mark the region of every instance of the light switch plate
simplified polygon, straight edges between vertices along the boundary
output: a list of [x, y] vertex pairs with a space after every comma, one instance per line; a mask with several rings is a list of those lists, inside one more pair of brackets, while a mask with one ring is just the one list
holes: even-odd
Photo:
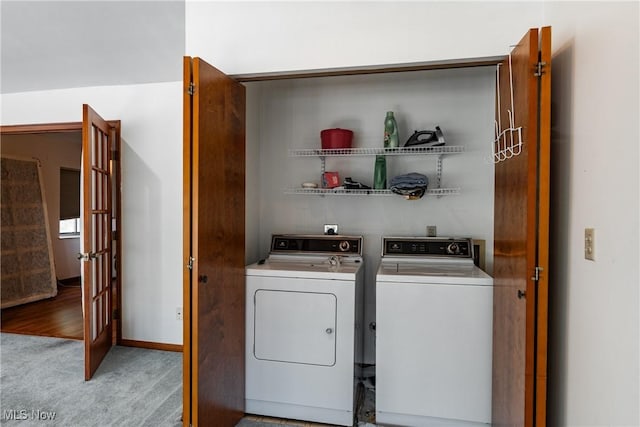
[[594, 228], [585, 228], [584, 237], [584, 253], [585, 259], [595, 261], [595, 243], [594, 239], [595, 237], [595, 233]]

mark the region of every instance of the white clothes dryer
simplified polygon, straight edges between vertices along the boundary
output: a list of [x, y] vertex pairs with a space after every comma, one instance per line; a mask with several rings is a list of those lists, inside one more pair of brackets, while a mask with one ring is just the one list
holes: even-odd
[[382, 242], [383, 250], [381, 262], [376, 277], [376, 422], [384, 425], [425, 426], [475, 426], [491, 424], [493, 279], [473, 263], [473, 247], [471, 239], [385, 237]]
[[246, 267], [246, 376], [245, 409], [246, 413], [342, 425], [353, 425], [355, 412], [356, 360], [361, 360], [362, 344], [362, 301], [364, 270], [362, 259], [362, 237], [345, 236], [273, 235], [269, 258]]

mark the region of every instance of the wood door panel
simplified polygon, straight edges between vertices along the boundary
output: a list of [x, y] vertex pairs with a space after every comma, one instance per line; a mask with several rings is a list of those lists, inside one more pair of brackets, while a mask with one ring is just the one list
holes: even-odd
[[184, 184], [190, 194], [190, 224], [185, 226], [185, 233], [189, 232], [190, 243], [188, 248], [195, 261], [189, 277], [185, 297], [190, 299], [189, 314], [190, 330], [185, 332], [188, 340], [190, 365], [189, 403], [185, 398], [185, 408], [191, 408], [184, 420], [190, 419], [193, 425], [234, 425], [244, 416], [244, 394], [245, 272], [244, 268], [245, 244], [245, 91], [243, 86], [198, 58], [189, 59], [195, 88], [190, 106], [191, 118], [184, 123], [191, 128], [184, 134], [190, 136], [189, 165], [184, 167], [190, 169], [189, 185]]
[[192, 97], [189, 92], [193, 80], [192, 69], [192, 61], [190, 57], [183, 57], [183, 64], [183, 417], [183, 427], [191, 427], [192, 395], [191, 389], [192, 379], [192, 367], [197, 366], [192, 364], [193, 348], [191, 332], [193, 328], [197, 328], [197, 318], [192, 317], [192, 297], [191, 293], [192, 265], [192, 174]]
[[[538, 29], [531, 29], [511, 52], [515, 128], [522, 126], [523, 144], [520, 154], [496, 164], [495, 171], [494, 276], [494, 370], [492, 415], [494, 425], [525, 426], [532, 417], [533, 401], [528, 390], [532, 390], [533, 359], [530, 355], [530, 346], [533, 341], [532, 326], [535, 319], [535, 289], [530, 278], [535, 267], [536, 229], [537, 133], [537, 78], [533, 75], [538, 59]], [[508, 57], [500, 67], [500, 98], [503, 105], [499, 112], [504, 129], [509, 123], [506, 104], [511, 100], [509, 62]], [[518, 298], [518, 292], [526, 292], [526, 298]]]
[[[104, 357], [111, 347], [113, 334], [111, 286], [112, 282], [111, 263], [112, 258], [111, 233], [112, 211], [111, 182], [111, 153], [114, 139], [119, 139], [119, 135], [113, 135], [111, 126], [90, 107], [84, 103], [83, 109], [82, 144], [82, 199], [83, 230], [82, 251], [86, 257], [83, 261], [82, 273], [85, 357], [85, 380], [90, 380]], [[118, 126], [114, 133], [120, 131]]]
[[543, 27], [540, 31], [540, 62], [546, 65], [540, 78], [539, 95], [539, 156], [538, 167], [539, 171], [538, 182], [538, 245], [537, 249], [538, 265], [543, 267], [537, 286], [536, 295], [537, 300], [535, 370], [535, 423], [538, 427], [546, 425], [548, 335], [548, 299], [549, 279], [548, 272], [549, 260], [550, 218], [550, 187], [551, 131], [551, 27]]

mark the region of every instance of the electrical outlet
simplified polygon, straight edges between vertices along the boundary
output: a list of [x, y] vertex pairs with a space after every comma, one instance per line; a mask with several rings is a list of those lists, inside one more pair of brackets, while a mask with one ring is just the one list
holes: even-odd
[[324, 227], [324, 234], [329, 235], [337, 235], [338, 233], [338, 225], [336, 224], [325, 224]]
[[584, 237], [584, 253], [585, 259], [595, 261], [595, 243], [594, 239], [595, 237], [595, 233], [594, 228], [585, 228]]
[[181, 307], [177, 307], [176, 310], [176, 320], [183, 320], [183, 308]]
[[429, 237], [436, 237], [437, 235], [437, 227], [434, 225], [428, 225], [430, 226], [426, 226], [426, 236]]

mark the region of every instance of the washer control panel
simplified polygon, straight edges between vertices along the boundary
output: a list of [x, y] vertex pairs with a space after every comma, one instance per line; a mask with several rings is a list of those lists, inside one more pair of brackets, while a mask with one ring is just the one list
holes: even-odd
[[319, 236], [309, 235], [273, 235], [271, 245], [271, 253], [299, 253], [303, 254], [308, 253], [320, 254], [349, 255], [362, 255], [362, 236], [323, 235]]
[[473, 243], [471, 238], [428, 238], [396, 237], [383, 237], [383, 241], [382, 256], [406, 256], [429, 257], [473, 258]]

